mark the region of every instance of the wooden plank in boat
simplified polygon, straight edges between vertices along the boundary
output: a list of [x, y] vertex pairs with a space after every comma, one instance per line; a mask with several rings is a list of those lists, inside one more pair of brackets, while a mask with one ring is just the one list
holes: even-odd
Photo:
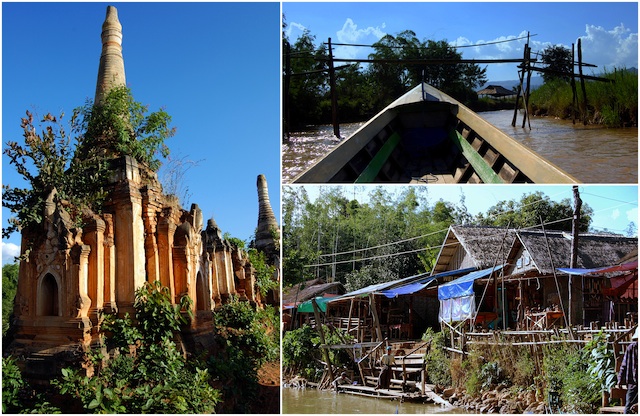
[[504, 183], [500, 177], [495, 173], [482, 157], [477, 152], [471, 144], [464, 139], [460, 133], [453, 129], [450, 134], [451, 139], [460, 145], [462, 152], [480, 178], [485, 183], [499, 184]]

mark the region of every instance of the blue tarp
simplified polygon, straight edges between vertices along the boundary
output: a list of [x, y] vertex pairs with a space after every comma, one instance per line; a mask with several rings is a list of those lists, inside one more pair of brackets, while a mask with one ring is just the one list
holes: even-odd
[[601, 274], [606, 273], [621, 272], [633, 270], [638, 268], [638, 260], [626, 263], [619, 265], [603, 267], [590, 269], [568, 268], [558, 268], [557, 270], [564, 273], [577, 275], [594, 274]]
[[428, 275], [428, 273], [424, 273], [392, 281], [367, 286], [362, 288], [331, 299], [330, 302], [336, 301], [355, 296], [363, 296], [371, 294], [382, 294], [389, 298], [393, 298], [399, 295], [414, 293], [426, 287], [435, 279], [441, 277], [458, 274], [462, 274], [473, 271], [474, 268], [463, 269], [444, 272], [434, 275]]
[[421, 282], [413, 283], [379, 292], [388, 298], [394, 298], [399, 295], [411, 294], [421, 290], [428, 286], [428, 284], [435, 278], [432, 278], [426, 282]]
[[443, 284], [438, 287], [438, 299], [442, 300], [473, 295], [473, 287], [474, 281], [480, 278], [488, 276], [493, 271], [497, 271], [501, 269], [502, 265], [496, 267], [472, 272], [453, 281]]

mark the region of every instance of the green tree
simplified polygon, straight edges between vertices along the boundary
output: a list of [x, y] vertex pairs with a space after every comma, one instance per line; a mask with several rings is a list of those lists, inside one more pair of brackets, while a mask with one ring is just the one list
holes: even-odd
[[292, 46], [286, 37], [284, 38], [285, 52], [289, 51], [288, 60], [291, 64], [290, 69], [292, 74], [289, 86], [288, 107], [284, 110], [289, 115], [292, 129], [311, 124], [320, 124], [323, 115], [322, 102], [327, 92], [327, 73], [321, 71], [327, 69], [327, 50], [325, 46], [321, 45], [316, 48], [314, 44], [315, 38], [306, 28], [302, 34]]
[[221, 352], [209, 358], [207, 365], [217, 384], [221, 386], [223, 401], [221, 405], [225, 413], [249, 413], [253, 402], [257, 399], [259, 387], [257, 373], [259, 366], [263, 363], [269, 361], [277, 361], [279, 357], [279, 313], [275, 308], [268, 306], [264, 309], [257, 309], [248, 302], [240, 301], [234, 297], [229, 302], [224, 304], [214, 315], [215, 326], [221, 348]]
[[[539, 225], [542, 218], [547, 229], [566, 231], [571, 231], [572, 227], [573, 207], [571, 199], [564, 199], [559, 202], [551, 201], [549, 197], [539, 191], [523, 195], [519, 201], [512, 200], [500, 202], [489, 209], [486, 214], [479, 214], [476, 218], [476, 222], [481, 225], [502, 226], [509, 226], [515, 228], [525, 228]], [[587, 232], [592, 220], [593, 210], [586, 204], [582, 204], [579, 227], [581, 232]]]
[[555, 79], [561, 79], [566, 81], [570, 80], [570, 75], [573, 70], [572, 54], [570, 50], [561, 45], [557, 45], [544, 49], [542, 52], [542, 61], [547, 69], [554, 71], [553, 73], [543, 72], [542, 76], [545, 83]]
[[33, 113], [27, 112], [21, 123], [24, 145], [14, 141], [8, 141], [4, 152], [28, 185], [25, 189], [3, 184], [3, 204], [16, 216], [11, 218], [9, 227], [3, 230], [3, 236], [7, 236], [13, 232], [42, 223], [44, 202], [54, 188], [57, 192], [56, 203], [65, 200], [69, 202], [66, 206], [75, 222], [80, 220], [86, 208], [99, 213], [106, 196], [106, 190], [110, 173], [109, 161], [116, 156], [129, 155], [153, 170], [157, 170], [160, 165], [159, 156], [166, 157], [169, 153], [164, 141], [174, 134], [174, 129], [169, 127], [171, 117], [163, 110], [147, 114], [147, 107], [133, 100], [130, 90], [125, 87], [117, 87], [110, 90], [101, 105], [94, 105], [89, 99], [84, 106], [75, 109], [70, 122], [70, 129], [75, 135], [75, 147], [71, 145], [71, 140], [62, 122], [64, 114], [59, 117], [47, 114], [40, 121], [41, 134], [37, 132]]
[[12, 264], [5, 264], [2, 268], [2, 332], [3, 338], [6, 336], [10, 328], [10, 319], [13, 313], [14, 301], [17, 289], [19, 273], [19, 263], [14, 263]]

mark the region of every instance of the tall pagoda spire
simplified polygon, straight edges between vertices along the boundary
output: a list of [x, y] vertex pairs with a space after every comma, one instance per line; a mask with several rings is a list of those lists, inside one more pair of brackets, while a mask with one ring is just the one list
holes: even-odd
[[102, 31], [101, 35], [102, 43], [102, 50], [99, 69], [94, 103], [97, 104], [101, 103], [105, 96], [112, 87], [117, 86], [125, 86], [126, 84], [124, 65], [124, 61], [122, 53], [122, 26], [118, 19], [117, 9], [113, 6], [108, 6], [105, 20], [102, 26]]
[[279, 234], [279, 227], [270, 203], [266, 179], [264, 175], [260, 174], [257, 180], [257, 186], [259, 206], [258, 222], [255, 239], [255, 246], [258, 250], [262, 250], [272, 255], [277, 255], [274, 234]]

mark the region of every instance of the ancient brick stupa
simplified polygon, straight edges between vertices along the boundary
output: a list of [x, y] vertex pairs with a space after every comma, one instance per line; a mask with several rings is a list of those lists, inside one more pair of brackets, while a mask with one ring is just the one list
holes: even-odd
[[[31, 246], [28, 258], [20, 263], [19, 280], [14, 310], [14, 340], [9, 349], [10, 353], [25, 357], [27, 376], [46, 378], [84, 349], [97, 341], [97, 325], [100, 312], [132, 313], [135, 291], [147, 281], [158, 280], [167, 287], [176, 304], [185, 293], [194, 301], [194, 318], [190, 330], [192, 335], [205, 333], [212, 327], [212, 312], [234, 295], [251, 302], [262, 302], [255, 290], [254, 270], [244, 252], [222, 238], [221, 232], [213, 219], [204, 224], [201, 210], [194, 203], [189, 211], [182, 209], [176, 197], [164, 194], [155, 173], [129, 156], [119, 156], [113, 160], [115, 168], [109, 186], [109, 196], [101, 214], [85, 213], [84, 226], [78, 228], [57, 201], [54, 189], [47, 200], [42, 225], [22, 230], [22, 251]], [[125, 85], [124, 62], [122, 52], [122, 30], [115, 7], [109, 6], [102, 30], [102, 48], [95, 99], [98, 105], [110, 88]], [[268, 197], [259, 193], [261, 213]]]

